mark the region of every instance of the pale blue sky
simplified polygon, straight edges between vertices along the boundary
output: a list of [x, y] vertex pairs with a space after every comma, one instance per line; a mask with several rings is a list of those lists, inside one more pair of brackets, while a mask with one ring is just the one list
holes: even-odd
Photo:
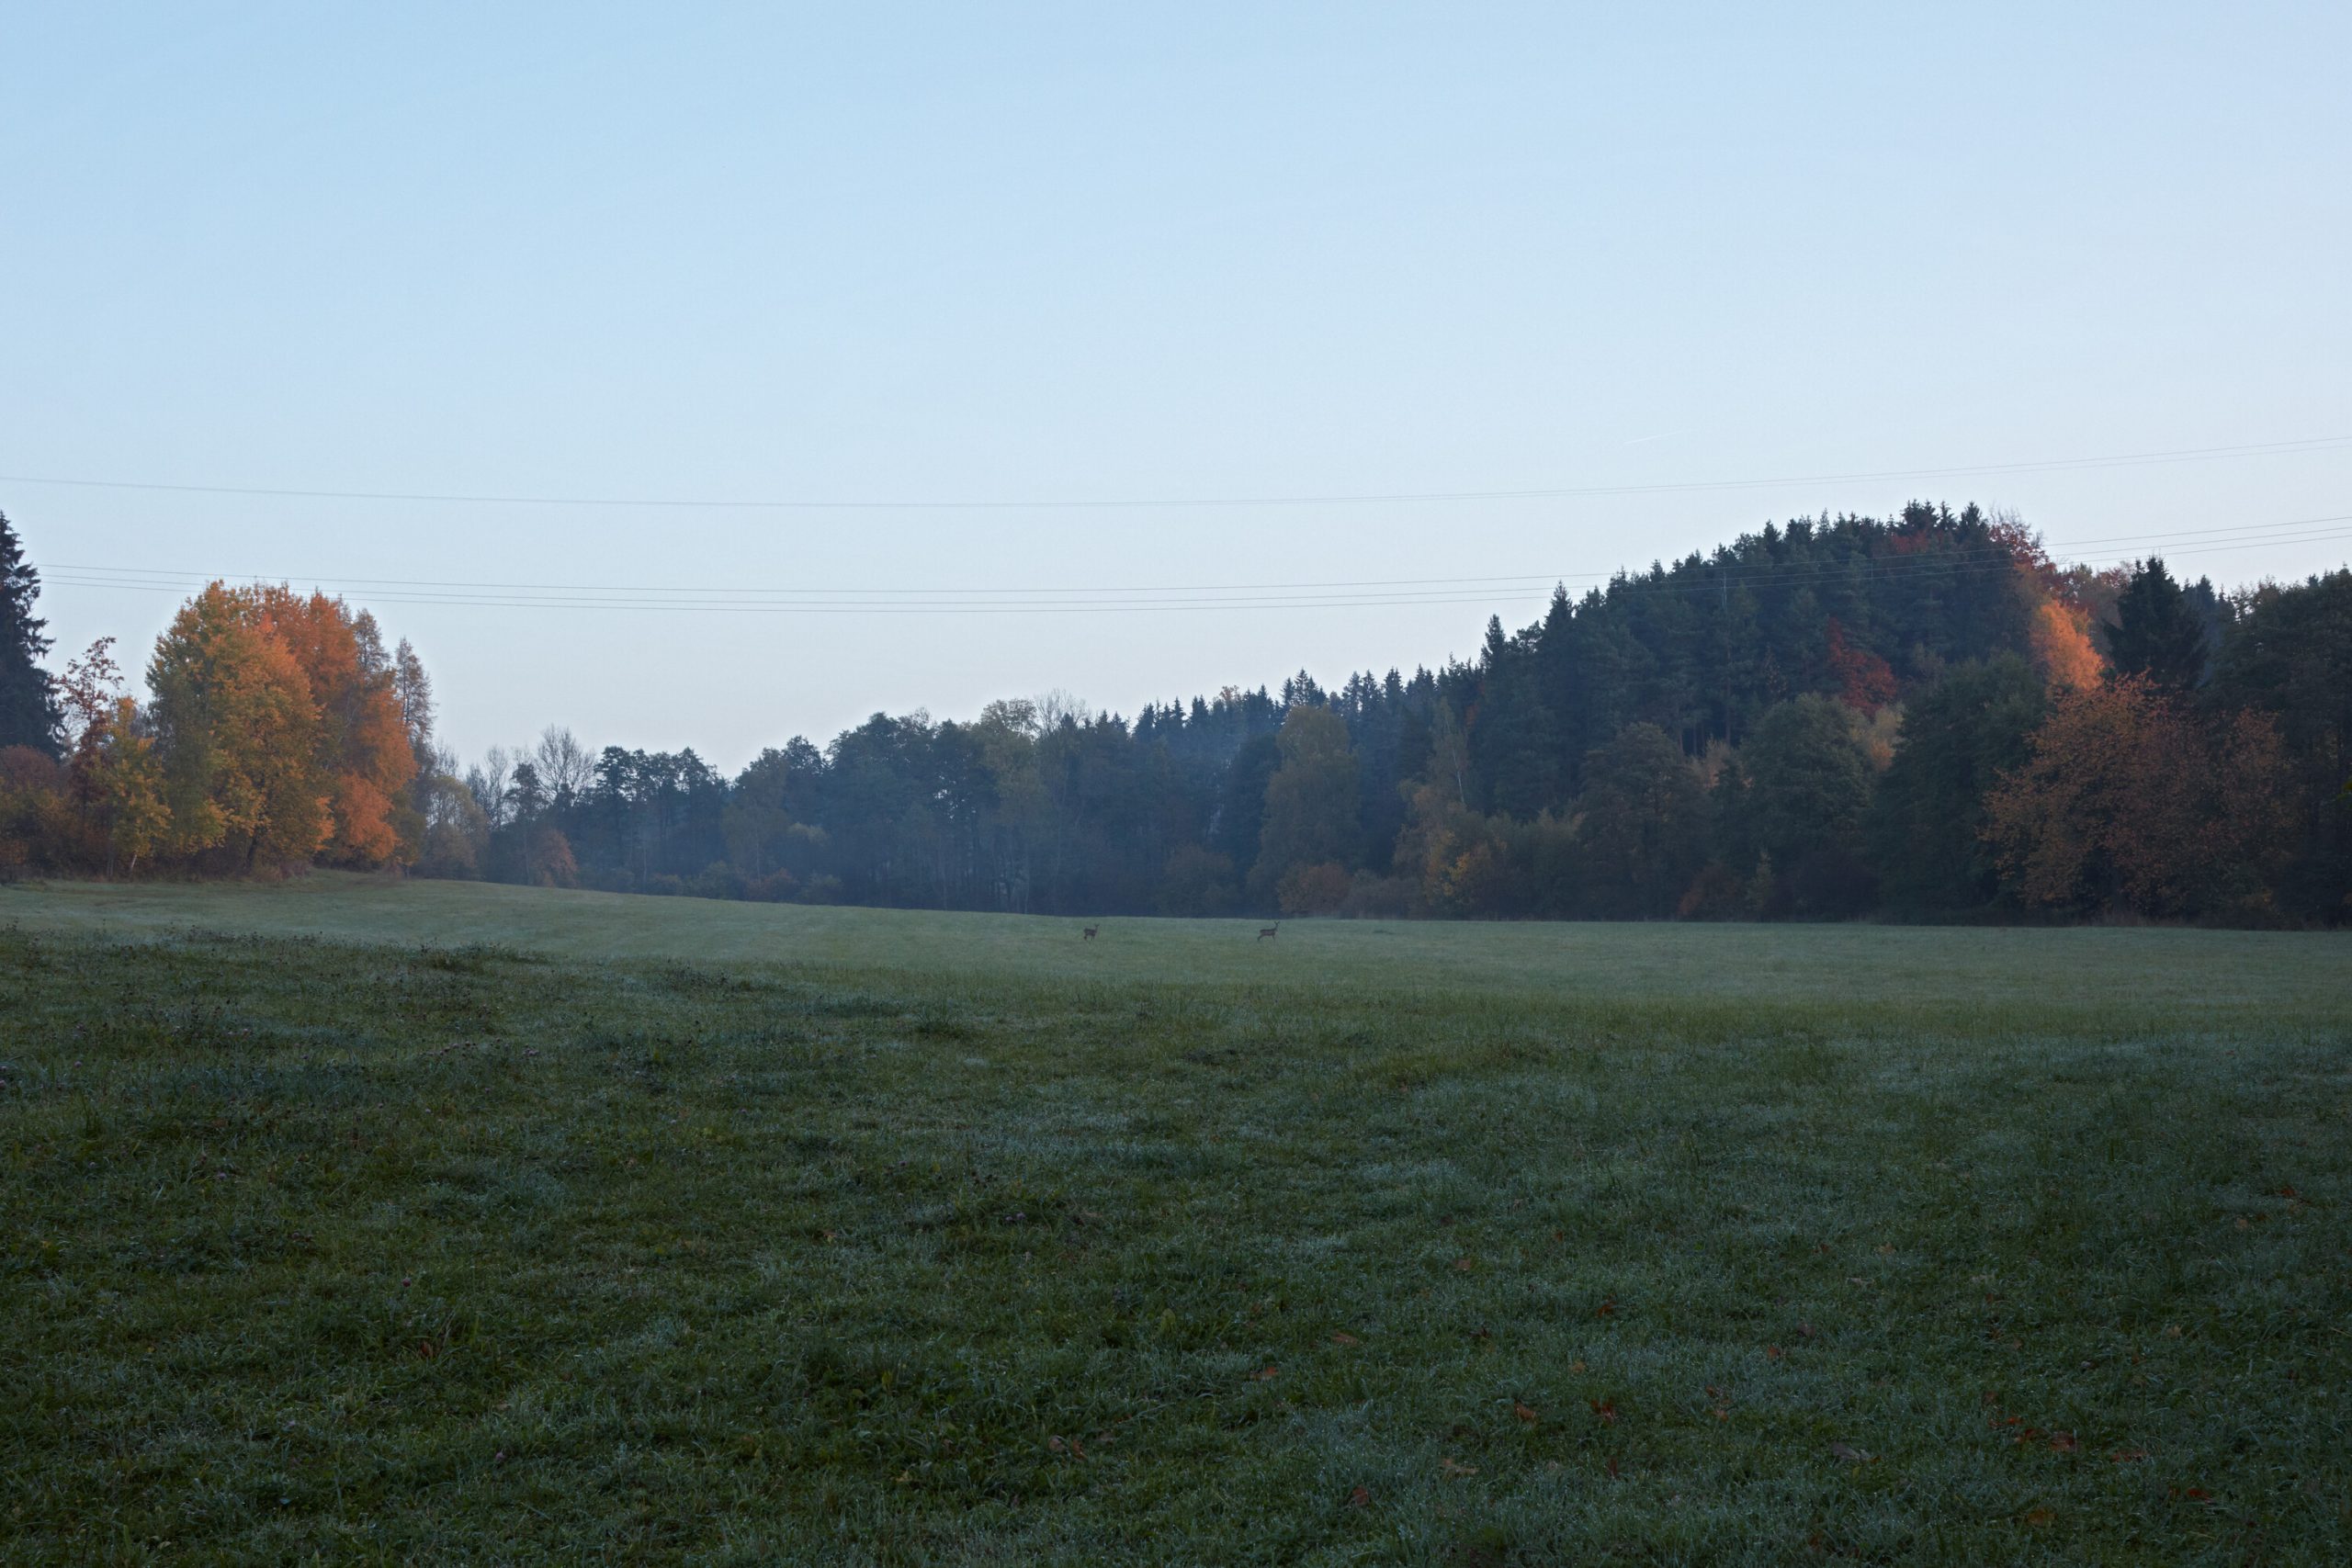
[[[2352, 435], [2352, 6], [1647, 6], [332, 7], [0, 6], [0, 474], [289, 489], [609, 497], [1156, 498], [1612, 487], [1951, 468]], [[42, 562], [210, 573], [692, 588], [1134, 586], [1605, 572], [1807, 510], [1891, 510], [1911, 494], [1998, 503], [2102, 559], [2162, 533], [2352, 514], [2352, 446], [2200, 462], [1526, 500], [1217, 509], [838, 513], [579, 509], [187, 494], [0, 482], [0, 501]], [[593, 743], [695, 747], [726, 766], [797, 730], [820, 738], [877, 708], [968, 716], [987, 697], [1064, 686], [1102, 705], [1469, 652], [1490, 608], [1522, 623], [1544, 596], [1536, 582], [1466, 603], [1303, 610], [937, 616], [515, 610], [351, 595], [416, 642], [441, 685], [446, 737], [469, 752], [563, 721]], [[143, 650], [175, 598], [60, 581], [45, 601], [63, 644], [112, 631]], [[2228, 581], [2339, 563], [2352, 547], [2335, 536], [2176, 556]]]

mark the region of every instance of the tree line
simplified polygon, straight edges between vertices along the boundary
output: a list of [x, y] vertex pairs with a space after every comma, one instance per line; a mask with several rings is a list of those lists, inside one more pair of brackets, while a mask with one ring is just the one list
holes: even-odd
[[2352, 912], [2352, 570], [2225, 593], [2151, 559], [2103, 571], [2057, 567], [2015, 519], [1916, 502], [1896, 517], [1801, 519], [1570, 595], [1515, 632], [1493, 618], [1474, 658], [1322, 685], [1309, 675], [1106, 715], [1064, 696], [993, 702], [969, 721], [879, 714], [821, 746], [796, 737], [727, 777], [694, 753], [586, 747], [563, 728], [466, 764], [436, 744], [431, 686], [413, 651], [334, 597], [216, 583], [184, 605], [149, 659], [144, 701], [131, 696], [105, 641], [48, 675], [35, 575], [0, 522], [0, 873], [239, 874], [318, 863], [642, 893], [1029, 912], [1591, 918], [2141, 918], [2255, 923], [2335, 923]]

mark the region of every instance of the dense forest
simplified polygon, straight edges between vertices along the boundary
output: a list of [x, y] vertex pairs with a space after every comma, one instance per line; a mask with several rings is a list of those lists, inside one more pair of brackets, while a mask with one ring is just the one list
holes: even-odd
[[585, 746], [562, 728], [466, 764], [436, 743], [432, 689], [415, 652], [335, 597], [216, 583], [184, 605], [152, 653], [140, 701], [104, 640], [50, 674], [35, 573], [0, 518], [0, 874], [240, 875], [322, 864], [655, 894], [1035, 912], [1580, 918], [2134, 918], [2261, 924], [2343, 922], [2352, 910], [2352, 570], [2227, 592], [2178, 581], [2157, 558], [2104, 571], [2058, 568], [2014, 520], [1915, 502], [1898, 517], [1797, 520], [1551, 604], [1541, 619], [1515, 631], [1492, 619], [1473, 661], [1177, 699], [1121, 716], [1059, 697], [994, 702], [969, 722], [879, 714], [822, 745], [795, 737], [728, 778], [695, 755]]

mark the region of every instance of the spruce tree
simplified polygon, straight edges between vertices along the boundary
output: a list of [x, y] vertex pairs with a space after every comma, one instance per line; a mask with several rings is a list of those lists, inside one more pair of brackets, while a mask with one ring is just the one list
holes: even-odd
[[2154, 683], [2177, 691], [2188, 691], [2202, 682], [2206, 661], [2205, 630], [2182, 587], [2171, 578], [2160, 558], [2151, 558], [2137, 569], [2117, 602], [2118, 623], [2109, 637], [2111, 667], [2118, 675], [2143, 675]]
[[39, 574], [24, 558], [19, 538], [4, 513], [0, 513], [0, 748], [25, 745], [54, 758], [60, 751], [62, 719], [52, 682], [38, 662], [52, 645], [43, 633], [47, 622], [32, 614], [39, 589]]

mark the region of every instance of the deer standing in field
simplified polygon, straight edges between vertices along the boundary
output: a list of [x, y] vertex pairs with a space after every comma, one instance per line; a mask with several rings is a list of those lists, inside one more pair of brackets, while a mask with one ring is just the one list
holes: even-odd
[[1082, 941], [1092, 941], [1096, 936], [1100, 928], [1099, 924], [1086, 926], [1082, 931]]
[[1261, 928], [1258, 933], [1258, 941], [1278, 938], [1279, 921], [1276, 925]]

